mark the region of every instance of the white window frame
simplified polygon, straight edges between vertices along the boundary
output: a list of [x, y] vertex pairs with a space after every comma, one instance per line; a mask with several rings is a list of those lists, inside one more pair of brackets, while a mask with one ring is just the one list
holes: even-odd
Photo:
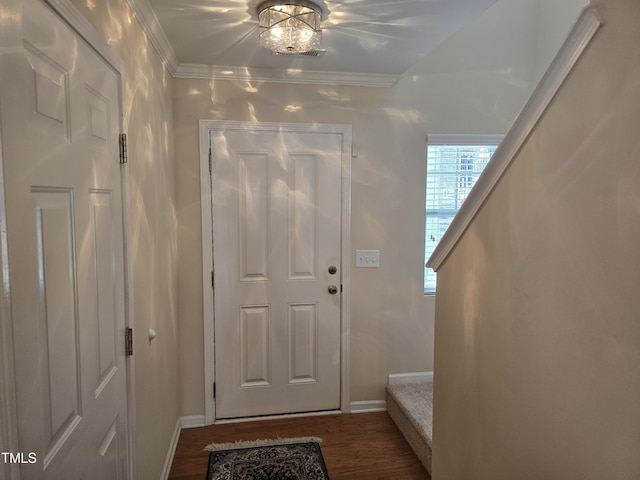
[[[426, 159], [427, 165], [426, 176], [428, 177], [428, 173], [429, 147], [436, 146], [447, 146], [476, 147], [480, 146], [497, 147], [502, 140], [503, 135], [451, 134], [433, 134], [428, 136], [427, 141], [427, 154]], [[438, 246], [433, 244], [433, 248], [429, 248], [427, 237], [431, 236], [428, 231], [428, 221], [427, 200], [429, 197], [429, 183], [427, 178], [425, 178], [425, 245], [425, 263], [433, 251]], [[434, 295], [436, 292], [436, 287], [430, 288], [427, 287], [427, 276], [435, 276], [435, 272], [427, 272], [431, 269], [425, 266], [425, 272], [423, 282], [424, 295]], [[461, 202], [455, 209], [454, 217], [461, 205]], [[465, 183], [471, 179], [465, 178]]]

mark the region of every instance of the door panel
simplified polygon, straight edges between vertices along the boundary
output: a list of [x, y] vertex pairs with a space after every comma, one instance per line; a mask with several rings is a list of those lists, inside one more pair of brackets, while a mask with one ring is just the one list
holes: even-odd
[[238, 160], [238, 168], [239, 204], [238, 221], [240, 225], [240, 255], [241, 281], [246, 282], [269, 280], [270, 253], [269, 244], [270, 218], [268, 209], [270, 192], [269, 177], [269, 160], [266, 155], [246, 154], [240, 154]]
[[70, 131], [69, 116], [70, 112], [69, 93], [69, 72], [49, 56], [35, 46], [26, 41], [24, 42], [25, 52], [32, 69], [31, 74], [27, 80], [28, 95], [31, 101], [31, 109], [34, 117], [30, 120], [49, 133], [70, 139]]
[[291, 237], [288, 243], [290, 272], [289, 279], [315, 279], [317, 270], [317, 226], [318, 222], [316, 206], [317, 168], [318, 157], [314, 155], [295, 155], [289, 155], [289, 186], [291, 190], [288, 214], [288, 222], [291, 227], [289, 231]]
[[289, 383], [310, 383], [317, 382], [317, 371], [318, 367], [317, 348], [317, 309], [315, 304], [309, 304], [305, 305], [289, 305], [289, 333], [288, 335], [290, 343], [289, 350]]
[[241, 324], [240, 331], [240, 357], [242, 372], [241, 387], [260, 386], [270, 386], [270, 372], [271, 368], [270, 361], [271, 357], [269, 336], [270, 332], [269, 311], [269, 306], [241, 306], [240, 320]]
[[127, 479], [127, 417], [124, 345], [124, 269], [122, 200], [120, 170], [117, 154], [120, 112], [118, 75], [62, 21], [39, 0], [24, 0], [20, 68], [11, 68], [10, 81], [3, 84], [3, 96], [18, 100], [3, 103], [2, 124], [12, 126], [3, 131], [3, 161], [6, 197], [8, 258], [14, 339], [19, 444], [23, 451], [36, 453], [37, 463], [20, 465], [22, 479]]
[[94, 370], [96, 373], [95, 390], [94, 394], [97, 399], [117, 372], [118, 358], [118, 301], [116, 287], [118, 283], [115, 267], [113, 262], [116, 257], [113, 232], [114, 228], [113, 219], [118, 217], [113, 210], [112, 190], [92, 190], [89, 195], [91, 213], [88, 236], [91, 245], [95, 271], [92, 277], [93, 283], [91, 287], [96, 293], [96, 304], [94, 332], [95, 336], [93, 341], [97, 355], [93, 357], [96, 363]]
[[[212, 133], [213, 170], [212, 177], [214, 237], [216, 372], [216, 416], [225, 418], [336, 409], [340, 408], [340, 294], [332, 295], [326, 290], [329, 284], [340, 285], [341, 163], [342, 148], [340, 135], [276, 131], [245, 132], [228, 131]], [[337, 274], [327, 272], [330, 265], [336, 266]]]
[[119, 462], [122, 454], [117, 433], [118, 425], [118, 418], [111, 425], [108, 430], [98, 449], [99, 460], [98, 465], [98, 470], [96, 476], [98, 480], [121, 480], [119, 466]]
[[80, 379], [80, 354], [78, 346], [79, 317], [76, 300], [78, 293], [76, 276], [74, 212], [73, 195], [70, 189], [59, 188], [33, 187], [32, 194], [35, 223], [37, 270], [38, 315], [37, 324], [39, 328], [45, 355], [40, 356], [46, 365], [38, 373], [38, 381], [42, 386], [42, 394], [45, 400], [45, 407], [42, 413], [42, 426], [46, 428], [43, 439], [50, 446], [44, 461], [46, 465], [78, 425], [82, 414]]

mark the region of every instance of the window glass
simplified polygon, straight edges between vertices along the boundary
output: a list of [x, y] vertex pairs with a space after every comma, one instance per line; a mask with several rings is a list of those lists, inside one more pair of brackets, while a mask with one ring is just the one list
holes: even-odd
[[[497, 147], [497, 143], [492, 145], [436, 144], [430, 141], [427, 152], [426, 199], [425, 244], [425, 262], [428, 260], [459, 209], [469, 194]], [[424, 293], [433, 293], [436, 289], [436, 273], [430, 268], [425, 267], [424, 282]]]

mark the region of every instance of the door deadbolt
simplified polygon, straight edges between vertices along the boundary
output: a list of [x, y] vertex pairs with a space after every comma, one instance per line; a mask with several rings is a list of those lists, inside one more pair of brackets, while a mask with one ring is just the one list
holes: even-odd
[[333, 295], [337, 294], [338, 290], [338, 288], [334, 285], [329, 285], [328, 290], [328, 292], [332, 295]]
[[333, 265], [330, 265], [328, 269], [329, 274], [331, 274], [332, 275], [337, 273], [337, 267]]

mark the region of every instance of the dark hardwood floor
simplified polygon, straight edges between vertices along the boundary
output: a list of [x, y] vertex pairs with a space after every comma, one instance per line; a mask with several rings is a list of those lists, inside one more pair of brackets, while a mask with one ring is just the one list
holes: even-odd
[[206, 480], [207, 465], [209, 453], [202, 449], [208, 444], [244, 440], [313, 436], [322, 437], [321, 449], [331, 480], [429, 480], [430, 476], [386, 412], [357, 414], [329, 415], [269, 420], [217, 425], [182, 430], [169, 477], [170, 480]]

